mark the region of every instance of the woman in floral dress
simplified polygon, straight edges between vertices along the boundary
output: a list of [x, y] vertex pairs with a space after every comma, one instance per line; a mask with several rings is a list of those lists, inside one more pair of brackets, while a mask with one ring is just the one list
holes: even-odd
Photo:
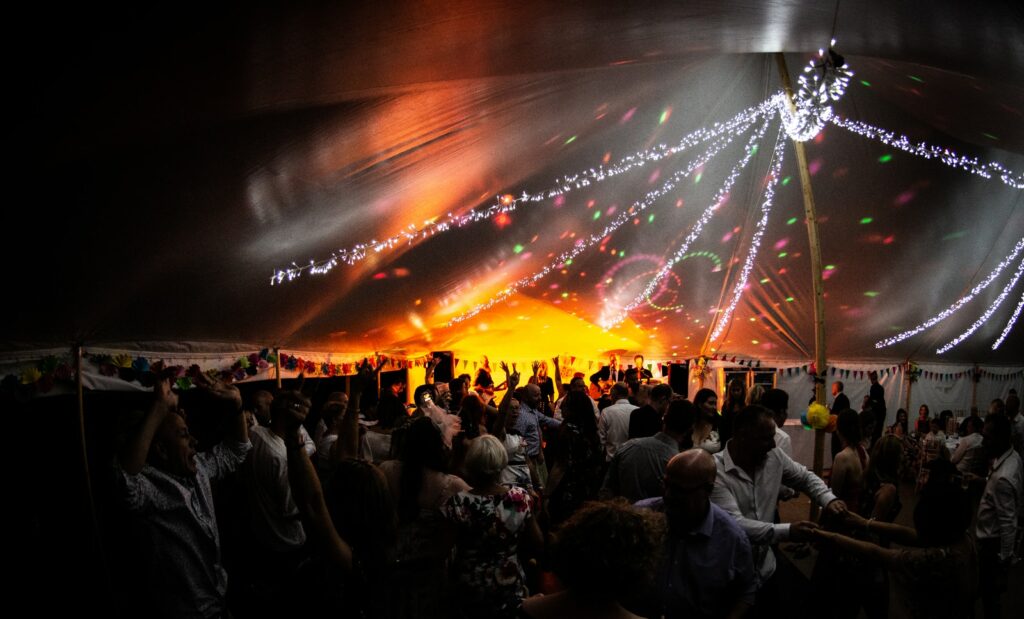
[[519, 557], [521, 541], [538, 551], [541, 546], [542, 536], [533, 511], [533, 500], [523, 488], [502, 486], [499, 480], [508, 460], [506, 449], [495, 436], [485, 435], [472, 440], [463, 466], [473, 489], [453, 495], [442, 508], [443, 515], [457, 527], [456, 559], [451, 573], [454, 581], [453, 606], [461, 617], [513, 617], [522, 599], [528, 595], [523, 569]]

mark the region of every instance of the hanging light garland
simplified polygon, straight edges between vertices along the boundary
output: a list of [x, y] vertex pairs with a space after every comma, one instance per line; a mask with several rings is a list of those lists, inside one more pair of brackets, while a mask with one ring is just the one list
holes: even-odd
[[835, 41], [833, 38], [827, 51], [819, 49], [817, 62], [811, 59], [798, 80], [799, 87], [794, 102], [795, 109], [791, 109], [784, 101], [779, 110], [787, 134], [795, 141], [807, 141], [814, 138], [823, 128], [833, 114], [831, 103], [837, 101], [843, 96], [853, 74], [843, 58], [833, 48]]
[[959, 310], [973, 299], [993, 282], [1006, 267], [1013, 263], [1024, 248], [1024, 237], [1015, 246], [1012, 252], [999, 263], [990, 273], [987, 277], [978, 284], [966, 295], [946, 309], [914, 328], [876, 343], [875, 347], [880, 349], [895, 344], [926, 330], [946, 319]]
[[1021, 312], [1024, 307], [1024, 294], [1022, 294], [1021, 300], [1016, 307], [1007, 324], [1000, 335], [994, 343], [993, 342], [992, 349], [997, 350], [1011, 331]]
[[937, 350], [936, 354], [943, 354], [954, 347], [972, 334], [986, 322], [1004, 301], [1019, 279], [1024, 268], [1024, 260], [1022, 260], [1010, 282], [1006, 285], [1001, 293], [989, 307], [969, 328], [956, 338]]

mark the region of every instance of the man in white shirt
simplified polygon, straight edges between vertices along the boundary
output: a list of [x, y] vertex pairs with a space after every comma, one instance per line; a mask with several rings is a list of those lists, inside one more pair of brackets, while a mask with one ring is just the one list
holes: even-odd
[[807, 521], [779, 524], [772, 523], [781, 486], [785, 485], [804, 492], [816, 503], [837, 516], [846, 512], [846, 505], [835, 497], [822, 480], [802, 465], [795, 462], [775, 446], [775, 426], [771, 411], [761, 406], [748, 406], [735, 416], [733, 437], [722, 451], [715, 455], [718, 472], [711, 500], [733, 516], [749, 538], [754, 552], [754, 562], [759, 574], [759, 585], [755, 615], [772, 616], [781, 606], [780, 594], [785, 585], [775, 578], [776, 560], [770, 546], [785, 541], [810, 541], [809, 531], [818, 525]]
[[983, 446], [982, 423], [980, 417], [972, 416], [965, 421], [966, 429], [966, 435], [961, 437], [957, 446], [951, 457], [951, 461], [961, 473], [969, 473], [983, 477], [987, 472], [987, 459], [986, 452]]
[[619, 382], [611, 387], [611, 397], [614, 403], [606, 407], [601, 413], [598, 422], [598, 431], [606, 456], [606, 461], [611, 461], [620, 445], [628, 439], [630, 413], [638, 407], [629, 403], [628, 398], [629, 393], [628, 386], [623, 382]]
[[1018, 522], [1024, 488], [1024, 468], [1020, 457], [1011, 446], [1011, 423], [1004, 414], [991, 414], [986, 418], [983, 430], [983, 445], [987, 454], [993, 458], [991, 469], [978, 510], [976, 533], [979, 549], [980, 580], [981, 596], [986, 618], [1001, 618], [1001, 597], [1007, 588], [1007, 571], [1013, 560]]

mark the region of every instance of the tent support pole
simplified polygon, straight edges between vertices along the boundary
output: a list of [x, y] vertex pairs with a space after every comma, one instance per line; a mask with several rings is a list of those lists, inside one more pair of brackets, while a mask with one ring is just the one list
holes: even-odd
[[911, 381], [909, 371], [906, 376], [907, 384], [907, 389], [905, 405], [905, 409], [908, 413], [908, 417], [911, 410], [911, 397], [913, 381]]
[[274, 353], [277, 360], [275, 364], [275, 373], [276, 389], [281, 392], [282, 386], [281, 368], [280, 355], [280, 349], [276, 347], [274, 349]]
[[[804, 144], [794, 139], [793, 143], [799, 169], [811, 258], [811, 266], [814, 295], [813, 302], [815, 318], [815, 400], [822, 405], [826, 404], [824, 378], [827, 370], [824, 307], [824, 289], [820, 242], [814, 201]], [[775, 56], [781, 79], [787, 96], [786, 100], [792, 112], [796, 110], [791, 82], [783, 53], [778, 51]], [[824, 430], [815, 430], [815, 438], [813, 468], [814, 473], [820, 477], [823, 469], [824, 451]], [[817, 517], [818, 505], [812, 504], [810, 513], [812, 520]]]
[[971, 372], [972, 389], [971, 402], [971, 414], [978, 410], [977, 407], [977, 385], [979, 381], [979, 369], [977, 365], [975, 365]]
[[101, 578], [106, 581], [108, 594], [112, 589], [107, 578], [106, 562], [101, 540], [89, 465], [84, 416], [84, 387], [82, 371], [83, 346], [79, 344], [74, 344], [72, 359], [73, 357], [76, 385], [76, 394], [78, 413], [77, 421], [80, 440], [80, 449], [82, 469], [82, 477], [88, 503], [93, 545], [93, 551], [102, 574]]

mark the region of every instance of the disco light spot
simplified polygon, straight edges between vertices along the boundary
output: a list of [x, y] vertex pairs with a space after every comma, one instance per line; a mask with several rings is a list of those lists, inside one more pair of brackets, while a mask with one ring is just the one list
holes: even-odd
[[664, 124], [668, 120], [671, 115], [672, 109], [669, 105], [661, 114], [659, 120], [659, 124]]
[[771, 280], [768, 278], [764, 278], [760, 280], [761, 285], [762, 284], [765, 284], [769, 282]]
[[819, 144], [823, 143], [824, 139], [825, 133], [824, 129], [818, 133], [813, 140], [815, 144]]
[[635, 106], [625, 113], [619, 122], [623, 124], [629, 122], [635, 113], [637, 109]]
[[510, 194], [505, 194], [501, 196], [500, 201], [505, 206], [511, 205], [514, 201], [514, 197]]
[[788, 244], [789, 240], [788, 238], [783, 238], [775, 243], [773, 247], [777, 251], [782, 249]]
[[416, 299], [414, 303], [414, 305], [418, 306], [422, 304], [422, 299]]
[[902, 206], [908, 203], [913, 200], [917, 193], [913, 190], [908, 190], [901, 193], [896, 197], [894, 201], [894, 205], [898, 206]]
[[568, 298], [569, 294], [566, 292], [564, 292], [561, 294], [562, 298]]
[[573, 135], [565, 141], [564, 145], [568, 145], [575, 141], [577, 139], [577, 135]]
[[614, 214], [617, 210], [617, 206], [613, 205], [606, 209], [605, 214], [606, 216], [610, 216]]
[[694, 183], [698, 185], [701, 180], [702, 176], [702, 172], [698, 172], [695, 176], [694, 179]]
[[387, 273], [383, 272], [378, 272], [372, 276], [372, 279], [376, 280], [380, 280], [388, 278]]
[[785, 258], [788, 254], [788, 252], [781, 252], [778, 254], [778, 258]]
[[984, 132], [982, 132], [982, 135], [990, 139], [998, 141], [999, 139], [998, 137], [992, 134]]
[[882, 242], [883, 244], [888, 245], [893, 243], [895, 239], [894, 240], [894, 235], [890, 235], [890, 236], [884, 238]]
[[519, 254], [523, 252], [524, 248], [524, 246], [520, 244], [516, 244], [513, 248], [513, 253], [515, 254]]
[[820, 159], [811, 162], [808, 166], [808, 170], [811, 176], [816, 175], [823, 165]]
[[785, 301], [790, 303], [795, 301], [794, 297], [790, 296], [785, 299]]
[[789, 176], [785, 176], [782, 181], [782, 185], [784, 186], [788, 185], [791, 181], [791, 177]]
[[893, 158], [892, 154], [886, 154], [879, 157], [878, 160], [881, 163], [887, 163], [893, 159]]
[[564, 264], [566, 265], [570, 265], [573, 263], [573, 259], [569, 258], [571, 259], [567, 259]]
[[675, 205], [677, 209], [678, 208], [682, 208], [684, 204], [684, 200], [681, 198], [677, 200]]
[[722, 238], [722, 242], [725, 243], [729, 241], [733, 236], [733, 232], [730, 231], [725, 234]]
[[863, 86], [867, 87], [871, 87], [871, 83], [865, 80], [860, 80], [860, 82]]
[[532, 252], [525, 252], [520, 255], [521, 260], [526, 260], [532, 257]]
[[945, 235], [942, 239], [943, 241], [947, 241], [956, 239], [964, 237], [966, 235], [966, 231], [958, 231]]
[[649, 222], [647, 223], [652, 223], [654, 221], [655, 217], [655, 215], [654, 214], [650, 214], [647, 220]]
[[556, 283], [554, 284], [552, 284], [548, 287], [551, 289], [558, 289], [559, 287], [560, 286]]
[[589, 200], [586, 206], [588, 209], [593, 207], [595, 204], [596, 203], [595, 200]]
[[500, 213], [494, 217], [494, 223], [500, 230], [512, 223], [512, 218], [506, 213]]
[[595, 220], [599, 219], [601, 215], [601, 212], [599, 211], [595, 211], [592, 219]]
[[792, 225], [798, 221], [798, 219], [797, 217], [793, 217], [786, 221], [787, 225]]
[[924, 83], [923, 79], [917, 76], [911, 75], [906, 76], [908, 77], [912, 80], [919, 83]]
[[618, 255], [619, 255], [620, 258], [625, 257], [625, 251], [623, 250], [624, 251], [620, 251]]
[[659, 168], [654, 170], [648, 179], [648, 184], [652, 184], [656, 182], [659, 178], [661, 173], [661, 169]]
[[760, 343], [759, 340], [753, 339], [755, 340], [751, 340], [751, 343], [754, 345], [758, 345]]
[[873, 222], [873, 218], [871, 217], [864, 217], [860, 219], [860, 224], [864, 225], [869, 224]]
[[409, 269], [400, 267], [396, 268], [392, 271], [393, 276], [397, 278], [402, 278], [407, 277], [410, 273]]
[[865, 293], [864, 291], [864, 296], [871, 298], [877, 297], [880, 293], [876, 291], [866, 291]]
[[602, 158], [602, 162], [606, 164], [610, 161], [611, 157], [611, 153], [610, 152], [606, 152]]
[[556, 208], [559, 207], [563, 206], [565, 203], [565, 196], [563, 195], [559, 195], [554, 199], [553, 203]]

